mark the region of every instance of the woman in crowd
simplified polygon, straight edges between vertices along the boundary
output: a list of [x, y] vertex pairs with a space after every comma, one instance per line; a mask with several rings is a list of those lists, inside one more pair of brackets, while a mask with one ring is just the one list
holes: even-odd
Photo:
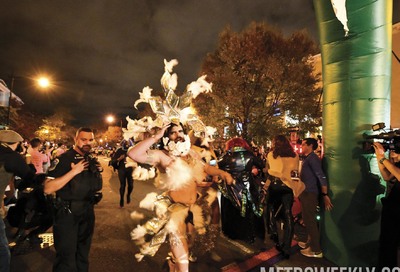
[[[295, 152], [288, 139], [283, 135], [279, 135], [274, 137], [271, 150], [268, 154], [267, 159], [269, 167], [268, 172], [269, 175], [267, 181], [264, 186], [264, 190], [268, 191], [267, 212], [268, 230], [271, 239], [275, 242], [276, 248], [282, 252], [285, 258], [289, 258], [289, 253], [294, 232], [293, 225], [294, 225], [292, 211], [292, 207], [294, 196], [298, 196], [304, 189], [304, 184], [298, 179], [299, 157]], [[279, 242], [279, 235], [277, 229], [277, 217], [282, 213], [284, 227], [282, 243]]]

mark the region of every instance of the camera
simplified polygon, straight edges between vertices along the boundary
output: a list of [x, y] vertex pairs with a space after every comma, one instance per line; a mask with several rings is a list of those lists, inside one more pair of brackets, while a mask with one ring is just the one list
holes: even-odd
[[95, 173], [100, 173], [99, 169], [98, 168], [99, 164], [98, 159], [89, 154], [86, 154], [84, 157], [85, 161], [89, 162], [88, 169], [91, 172], [97, 174]]
[[[372, 146], [374, 142], [380, 142], [386, 151], [388, 150], [393, 151], [399, 154], [400, 154], [400, 130], [394, 130], [390, 129], [392, 130], [385, 131], [378, 134], [370, 135], [365, 135], [364, 137], [366, 141], [363, 142], [363, 149], [364, 153], [370, 154], [375, 153], [373, 146]], [[373, 131], [382, 130], [384, 130], [385, 126], [384, 123], [378, 123], [374, 125], [373, 124], [372, 129]]]

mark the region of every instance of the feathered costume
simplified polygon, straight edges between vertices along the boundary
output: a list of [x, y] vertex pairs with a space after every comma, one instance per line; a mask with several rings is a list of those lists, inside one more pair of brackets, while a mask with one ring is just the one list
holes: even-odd
[[[206, 228], [210, 221], [209, 207], [216, 197], [215, 191], [209, 190], [210, 194], [202, 195], [198, 194], [196, 202], [191, 205], [175, 202], [168, 196], [168, 191], [160, 195], [153, 193], [148, 194], [145, 199], [141, 201], [140, 207], [155, 211], [155, 216], [149, 220], [143, 225], [137, 227], [131, 233], [131, 238], [136, 241], [140, 248], [140, 253], [134, 255], [139, 262], [146, 255], [153, 256], [158, 250], [162, 243], [166, 241], [167, 235], [170, 235], [170, 242], [175, 243], [180, 243], [178, 238], [181, 234], [176, 230], [179, 223], [185, 221], [191, 212], [193, 216], [192, 222], [196, 231], [200, 235], [205, 234]], [[163, 188], [171, 190], [178, 190], [193, 182], [202, 181], [205, 177], [201, 161], [191, 158], [188, 162], [178, 157], [173, 162], [167, 169], [166, 173], [160, 174], [159, 181], [159, 185]], [[150, 241], [145, 240], [146, 235], [151, 236]]]
[[[131, 238], [140, 246], [140, 252], [135, 255], [138, 261], [142, 260], [145, 255], [154, 256], [169, 235], [169, 242], [176, 245], [182, 243], [181, 238], [183, 234], [179, 232], [178, 227], [190, 220], [198, 234], [204, 235], [210, 220], [210, 206], [216, 197], [216, 192], [211, 189], [202, 196], [199, 192], [194, 204], [189, 204], [174, 202], [168, 192], [177, 191], [196, 182], [202, 182], [205, 178], [204, 165], [199, 154], [191, 150], [190, 139], [186, 135], [183, 142], [168, 142], [168, 138], [163, 138], [164, 147], [173, 159], [172, 163], [165, 168], [165, 173], [157, 172], [155, 184], [157, 188], [165, 189], [167, 191], [159, 196], [155, 193], [150, 193], [140, 203], [140, 207], [153, 211], [155, 216], [142, 225], [138, 225], [131, 233]], [[153, 97], [151, 94], [152, 88], [145, 87], [140, 95], [140, 99], [135, 102], [135, 107], [142, 102], [149, 103], [153, 111], [158, 117], [154, 120], [150, 117], [145, 117], [139, 120], [133, 120], [127, 117], [128, 124], [127, 128], [123, 129], [125, 138], [141, 139], [144, 133], [152, 133], [156, 127], [160, 128], [172, 122], [176, 124], [183, 123], [191, 127], [197, 137], [201, 137], [205, 139], [212, 139], [209, 134], [217, 132], [216, 130], [203, 124], [190, 108], [191, 100], [196, 97], [199, 93], [211, 91], [211, 84], [206, 81], [204, 76], [188, 85], [184, 94], [179, 97], [174, 92], [177, 85], [177, 77], [175, 73], [171, 75], [173, 66], [177, 64], [177, 60], [168, 61], [164, 60], [165, 66], [165, 72], [161, 79], [161, 85], [163, 86], [166, 98], [164, 102], [160, 97]], [[145, 179], [154, 177], [155, 173], [154, 167], [149, 169], [137, 166], [134, 172], [135, 179]], [[130, 216], [139, 218], [138, 212]], [[151, 157], [152, 150], [148, 150], [148, 156]], [[134, 160], [130, 162], [131, 164], [135, 164]]]

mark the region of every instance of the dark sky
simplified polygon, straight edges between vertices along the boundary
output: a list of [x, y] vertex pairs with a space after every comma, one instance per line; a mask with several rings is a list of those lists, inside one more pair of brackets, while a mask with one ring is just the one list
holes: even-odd
[[[265, 22], [278, 27], [287, 35], [304, 28], [317, 40], [317, 33], [314, 8], [311, 0], [135, 0], [46, 0], [17, 0], [2, 0], [0, 7], [0, 77], [9, 83], [10, 74], [27, 77], [44, 71], [57, 81], [57, 87], [43, 94], [28, 84], [29, 80], [20, 78], [15, 81], [14, 91], [32, 111], [48, 114], [52, 113], [62, 106], [71, 110], [79, 125], [90, 125], [103, 122], [106, 114], [112, 113], [124, 119], [126, 115], [135, 116], [133, 104], [142, 88], [148, 85], [155, 90], [162, 89], [159, 82], [164, 70], [163, 59], [178, 59], [179, 63], [174, 70], [178, 75], [178, 90], [182, 90], [192, 81], [197, 79], [201, 63], [206, 54], [215, 50], [219, 34], [228, 24], [236, 31], [240, 31], [252, 21]], [[398, 9], [398, 0], [394, 0]]]

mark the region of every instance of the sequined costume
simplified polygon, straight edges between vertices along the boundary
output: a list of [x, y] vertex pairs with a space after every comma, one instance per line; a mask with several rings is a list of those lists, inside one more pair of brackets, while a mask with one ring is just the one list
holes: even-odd
[[[159, 247], [152, 247], [158, 242], [164, 240], [169, 236], [171, 252], [176, 263], [167, 262], [171, 269], [177, 269], [182, 272], [189, 271], [189, 252], [190, 242], [186, 233], [191, 234], [195, 232], [201, 233], [205, 231], [210, 218], [205, 217], [200, 204], [203, 198], [207, 199], [204, 203], [213, 203], [210, 197], [205, 197], [197, 195], [197, 185], [203, 182], [205, 175], [218, 176], [230, 185], [234, 182], [233, 178], [227, 173], [215, 167], [203, 163], [200, 156], [191, 149], [190, 139], [184, 130], [185, 126], [193, 130], [195, 137], [204, 137], [208, 142], [212, 139], [207, 135], [215, 131], [206, 126], [191, 109], [191, 102], [198, 94], [211, 92], [212, 84], [205, 80], [205, 75], [188, 85], [185, 92], [180, 96], [174, 94], [177, 86], [177, 74], [172, 74], [173, 66], [178, 64], [177, 60], [165, 61], [164, 73], [161, 79], [165, 100], [158, 96], [152, 96], [150, 87], [143, 88], [143, 92], [139, 93], [140, 97], [135, 103], [135, 107], [140, 103], [149, 103], [152, 110], [158, 117], [154, 120], [150, 117], [145, 117], [139, 120], [132, 120], [127, 117], [128, 123], [127, 128], [123, 129], [125, 139], [133, 137], [140, 142], [131, 148], [128, 152], [128, 156], [137, 163], [148, 164], [158, 169], [158, 188], [164, 188], [168, 191], [159, 200], [155, 199], [147, 202], [146, 206], [156, 212], [156, 216], [143, 226], [138, 226], [132, 233], [132, 237], [140, 246], [141, 252], [136, 257], [140, 260], [145, 255], [155, 254]], [[170, 202], [160, 206], [159, 201], [165, 201], [166, 194]], [[156, 204], [163, 208], [164, 212], [157, 212]], [[152, 238], [149, 242], [145, 240], [149, 233]], [[193, 225], [186, 222], [192, 218]], [[151, 148], [157, 144], [159, 150]]]
[[218, 164], [220, 169], [227, 171], [232, 175], [237, 184], [230, 186], [219, 186], [223, 196], [221, 199], [221, 225], [223, 233], [231, 239], [238, 239], [253, 242], [256, 236], [264, 238], [264, 227], [262, 215], [263, 213], [263, 203], [260, 203], [260, 194], [261, 186], [256, 182], [252, 172], [252, 167], [255, 166], [260, 169], [264, 168], [262, 161], [247, 149], [240, 147], [235, 147], [224, 155]]

